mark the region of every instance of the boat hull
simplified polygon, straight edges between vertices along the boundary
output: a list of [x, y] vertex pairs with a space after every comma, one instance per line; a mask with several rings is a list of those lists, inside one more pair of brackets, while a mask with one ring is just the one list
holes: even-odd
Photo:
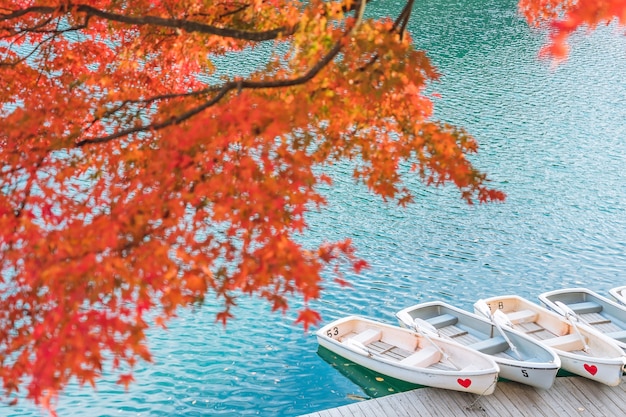
[[[556, 313], [518, 296], [512, 295], [485, 299], [493, 313], [499, 308], [510, 317], [514, 317], [514, 329], [519, 331], [520, 327], [529, 323], [535, 324], [543, 329], [529, 334], [534, 337], [545, 331], [551, 332], [554, 336], [538, 341], [555, 350], [561, 361], [561, 368], [571, 373], [611, 386], [616, 386], [620, 384], [626, 359], [622, 350], [613, 340], [592, 329], [580, 325], [578, 329], [589, 349], [587, 353], [582, 350], [583, 343], [568, 321]], [[519, 316], [528, 312], [534, 314], [534, 321], [520, 321]]]
[[[464, 356], [468, 358], [472, 364], [459, 369], [449, 370], [435, 369], [404, 365], [398, 361], [389, 360], [372, 353], [365, 348], [347, 343], [345, 325], [355, 325], [349, 321], [359, 321], [360, 325], [364, 324], [368, 327], [374, 327], [386, 331], [390, 328], [394, 329], [393, 332], [407, 332], [415, 337], [415, 333], [409, 330], [372, 321], [356, 316], [351, 316], [347, 318], [338, 320], [318, 330], [316, 334], [319, 345], [340, 356], [361, 366], [384, 375], [403, 381], [424, 386], [485, 395], [493, 393], [498, 377], [499, 366], [489, 358], [466, 349], [461, 351], [462, 346], [453, 346], [448, 342], [437, 340], [437, 345], [445, 351], [450, 353], [456, 361]], [[420, 343], [425, 344], [430, 342], [422, 341]], [[479, 367], [475, 364], [486, 364]]]
[[624, 360], [602, 360], [581, 355], [572, 354], [568, 352], [555, 349], [561, 360], [561, 367], [565, 370], [571, 373], [611, 386], [616, 386], [620, 384], [622, 380]]
[[[547, 389], [552, 386], [560, 368], [561, 362], [557, 354], [551, 349], [545, 347], [531, 338], [503, 328], [508, 339], [517, 347], [519, 354], [527, 360], [519, 360], [514, 358], [515, 353], [507, 346], [490, 355], [500, 368], [499, 376], [505, 379], [543, 389]], [[453, 306], [441, 301], [435, 301], [415, 305], [404, 309], [396, 313], [400, 326], [409, 327], [415, 318], [420, 318], [432, 324], [437, 328], [443, 328], [440, 317], [454, 317], [456, 326], [464, 331], [468, 331], [474, 342], [479, 338], [481, 342], [487, 340], [493, 340], [492, 336], [499, 333], [493, 324], [479, 316]], [[471, 342], [464, 343], [467, 339], [462, 337], [451, 339], [471, 348]], [[501, 336], [499, 339], [504, 340]]]
[[549, 309], [558, 313], [560, 308], [556, 305], [557, 301], [564, 304], [577, 314], [577, 317], [580, 324], [591, 328], [614, 340], [618, 346], [620, 346], [626, 355], [626, 306], [621, 305], [590, 290], [585, 288], [567, 288], [546, 292], [539, 295], [540, 301]]
[[560, 366], [533, 366], [532, 364], [514, 363], [509, 364], [502, 361], [496, 361], [500, 368], [500, 377], [508, 380], [542, 389], [548, 389], [552, 386], [560, 368]]
[[620, 303], [624, 305], [626, 305], [626, 286], [619, 286], [621, 287], [616, 287], [609, 290], [609, 293]]

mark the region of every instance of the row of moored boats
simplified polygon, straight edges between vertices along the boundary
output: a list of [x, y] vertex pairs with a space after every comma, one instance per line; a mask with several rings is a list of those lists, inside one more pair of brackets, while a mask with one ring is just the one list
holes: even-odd
[[373, 371], [410, 383], [485, 395], [493, 393], [498, 377], [545, 389], [551, 387], [559, 369], [612, 386], [620, 384], [626, 363], [626, 286], [610, 289], [614, 301], [585, 288], [574, 288], [551, 291], [539, 295], [540, 305], [515, 295], [495, 297], [477, 301], [472, 313], [439, 301], [418, 304], [399, 311], [396, 315], [401, 327], [386, 324], [358, 316], [345, 317], [322, 327], [316, 333], [319, 344], [338, 355]]

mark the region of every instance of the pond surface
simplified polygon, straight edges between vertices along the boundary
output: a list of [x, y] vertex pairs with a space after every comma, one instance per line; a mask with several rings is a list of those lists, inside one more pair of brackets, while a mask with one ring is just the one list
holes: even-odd
[[[444, 76], [433, 88], [443, 96], [436, 104], [437, 118], [466, 127], [480, 141], [480, 154], [473, 159], [509, 197], [504, 204], [467, 206], [453, 189], [427, 189], [415, 178], [406, 179], [416, 194], [416, 203], [403, 210], [384, 203], [353, 182], [348, 168], [336, 167], [334, 188], [329, 191], [329, 207], [310, 217], [311, 230], [304, 238], [316, 242], [351, 237], [371, 268], [357, 276], [347, 276], [354, 286], [343, 289], [329, 282], [321, 300], [313, 304], [327, 322], [348, 314], [361, 314], [395, 324], [394, 312], [413, 303], [441, 299], [468, 310], [477, 298], [512, 292], [535, 300], [540, 292], [563, 287], [584, 286], [607, 295], [608, 289], [626, 283], [626, 38], [612, 28], [603, 28], [591, 37], [575, 37], [572, 57], [556, 69], [535, 57], [543, 41], [542, 34], [531, 30], [517, 16], [513, 0], [435, 0], [417, 3], [410, 30], [419, 46], [426, 49]], [[153, 332], [150, 341], [156, 364], [139, 368], [135, 382], [127, 393], [109, 377], [100, 382], [96, 391], [72, 385], [59, 401], [59, 416], [296, 416], [403, 389], [373, 376], [339, 371], [328, 364], [328, 354], [318, 355], [315, 335], [294, 325], [295, 308], [284, 315], [270, 313], [265, 303], [245, 297], [226, 330], [214, 323], [215, 308], [209, 304], [199, 310], [183, 312], [167, 331]], [[0, 406], [0, 416], [37, 416], [46, 414], [23, 401], [16, 407]], [[379, 0], [372, 3], [370, 14], [401, 6]]]

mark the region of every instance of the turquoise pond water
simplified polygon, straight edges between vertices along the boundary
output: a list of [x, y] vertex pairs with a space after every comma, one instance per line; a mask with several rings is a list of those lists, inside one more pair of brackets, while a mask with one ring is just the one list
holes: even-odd
[[[575, 37], [571, 59], [555, 69], [535, 57], [544, 37], [518, 18], [513, 0], [435, 0], [417, 3], [410, 29], [420, 47], [426, 48], [444, 76], [433, 88], [443, 95], [436, 104], [437, 117], [466, 127], [480, 141], [480, 154], [473, 159], [509, 197], [504, 204], [466, 206], [455, 190], [426, 188], [413, 176], [406, 180], [417, 196], [416, 203], [403, 210], [383, 202], [352, 182], [348, 165], [334, 168], [335, 187], [328, 191], [329, 207], [310, 216], [311, 229], [303, 239], [313, 242], [351, 237], [371, 268], [359, 275], [347, 275], [354, 286], [345, 289], [329, 282], [322, 298], [314, 304], [326, 322], [350, 314], [361, 314], [395, 324], [394, 312], [413, 303], [441, 299], [470, 310], [476, 298], [512, 292], [533, 299], [543, 290], [582, 285], [606, 295], [611, 287], [626, 284], [626, 39], [613, 28], [603, 28], [591, 37]], [[155, 364], [140, 366], [129, 392], [114, 384], [115, 376], [104, 377], [95, 390], [71, 386], [59, 400], [59, 416], [296, 416], [403, 389], [383, 383], [359, 369], [350, 369], [319, 350], [314, 334], [294, 325], [295, 309], [284, 315], [272, 314], [262, 301], [244, 298], [227, 328], [214, 324], [215, 307], [208, 304], [199, 310], [182, 312], [167, 331], [154, 331], [149, 338]], [[39, 416], [45, 414], [25, 401], [14, 407], [0, 406], [0, 416]], [[375, 0], [369, 13], [381, 13], [382, 8], [399, 9], [400, 4]], [[343, 368], [340, 373], [327, 360]]]

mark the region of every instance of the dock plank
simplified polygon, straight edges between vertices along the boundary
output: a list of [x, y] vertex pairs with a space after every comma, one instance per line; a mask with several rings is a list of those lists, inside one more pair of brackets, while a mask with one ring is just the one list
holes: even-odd
[[[389, 417], [405, 417], [410, 415], [408, 413], [401, 405], [400, 399], [402, 398], [401, 394], [398, 394], [381, 398], [379, 403], [381, 407], [385, 412], [385, 415]], [[366, 401], [364, 405], [368, 405]], [[389, 399], [392, 398], [392, 400]]]
[[455, 416], [478, 417], [513, 416], [574, 417], [604, 417], [608, 415], [626, 415], [626, 403], [623, 399], [626, 388], [624, 381], [618, 387], [611, 387], [580, 377], [561, 377], [556, 380], [554, 386], [547, 390], [538, 389], [511, 382], [500, 381], [494, 393], [488, 396], [480, 396], [454, 391], [450, 391], [432, 388], [425, 388], [386, 396], [343, 406], [336, 409], [318, 411], [300, 417], [372, 417], [442, 417]]
[[419, 413], [419, 411], [413, 404], [410, 400], [409, 396], [403, 396], [399, 398], [398, 397], [398, 401], [393, 401], [393, 405], [396, 406], [400, 405], [399, 406], [403, 409], [406, 414], [403, 414], [409, 417], [410, 417], [414, 416]]
[[624, 412], [620, 409], [620, 405], [615, 402], [623, 402], [623, 398], [614, 402], [614, 398], [605, 394], [604, 390], [599, 390], [597, 384], [589, 383], [585, 380], [578, 384], [572, 384], [575, 388], [571, 389], [577, 389], [580, 393], [583, 396], [588, 400], [587, 405], [588, 409], [592, 406], [607, 415], [624, 415]]
[[562, 390], [557, 388], [553, 390], [533, 387], [532, 389], [526, 389], [527, 387], [521, 387], [517, 386], [515, 390], [518, 396], [518, 404], [522, 404], [527, 402], [538, 405], [539, 408], [544, 409], [543, 414], [550, 417], [566, 417], [571, 415], [573, 417], [579, 417], [580, 415], [575, 408], [567, 402], [571, 399], [562, 396]]
[[[568, 380], [568, 391], [573, 395], [574, 399], [572, 402], [576, 407], [579, 412], [590, 413], [593, 415], [610, 415], [612, 414], [607, 414], [603, 404], [598, 404], [588, 397], [594, 397], [587, 391], [596, 389], [596, 384], [588, 384], [588, 381], [583, 378], [575, 383]], [[624, 413], [617, 413], [620, 414]]]
[[429, 395], [421, 397], [419, 402], [416, 403], [416, 407], [419, 411], [419, 416], [424, 417], [437, 417], [437, 413], [441, 412], [442, 408], [448, 410], [448, 404], [444, 402], [443, 404], [435, 395]]
[[364, 402], [358, 402], [357, 405], [360, 410], [363, 414], [364, 417], [377, 417], [381, 416], [380, 412], [379, 410], [375, 410], [370, 404], [364, 404]]
[[[537, 390], [538, 397], [542, 399], [548, 406], [550, 410], [550, 413], [546, 412], [545, 414], [550, 417], [580, 417], [581, 415], [577, 401], [569, 395], [565, 388], [561, 387], [552, 391], [552, 387], [549, 391], [549, 395], [543, 390]], [[566, 382], [564, 378], [562, 382]], [[536, 398], [532, 398], [533, 401]]]
[[372, 414], [376, 417], [393, 417], [393, 415], [392, 415], [387, 412], [388, 410], [383, 409], [380, 402], [360, 402], [357, 404], [359, 404], [361, 408], [370, 408], [368, 409], [372, 411]]
[[[440, 411], [444, 411], [444, 404], [447, 409], [444, 413], [444, 415], [454, 416], [477, 417], [482, 417], [486, 416], [484, 409], [480, 401], [481, 398], [475, 395], [458, 392], [454, 392], [453, 396], [449, 396], [447, 391], [442, 391], [438, 393], [439, 395], [437, 409]], [[438, 417], [441, 414], [437, 414]]]
[[[529, 412], [532, 408], [530, 406], [528, 412], [525, 408], [520, 410], [519, 404], [524, 402], [520, 400], [516, 390], [519, 384], [507, 384], [504, 387], [501, 383], [497, 386], [504, 394], [490, 399], [486, 402], [482, 397], [478, 401], [485, 404], [483, 407], [487, 414], [485, 415], [493, 415], [513, 417], [525, 417], [531, 415], [536, 415]], [[532, 390], [528, 390], [527, 391], [532, 392]]]
[[[509, 384], [502, 387], [504, 393], [512, 402], [512, 406], [518, 409], [523, 414], [528, 415], [550, 417], [565, 417], [569, 415], [567, 411], [562, 409], [559, 403], [555, 401], [550, 401], [545, 394], [545, 390], [534, 388], [526, 387], [519, 385]], [[519, 407], [522, 403], [525, 407]]]

